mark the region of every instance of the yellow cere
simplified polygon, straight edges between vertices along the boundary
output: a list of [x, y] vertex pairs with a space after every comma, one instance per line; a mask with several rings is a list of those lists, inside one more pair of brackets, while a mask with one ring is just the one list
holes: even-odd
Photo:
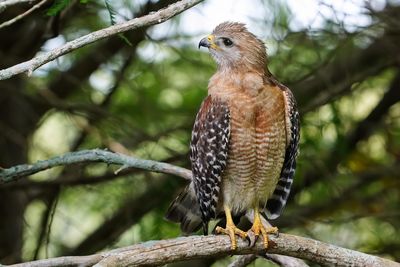
[[211, 34], [207, 36], [207, 40], [208, 40], [210, 44], [210, 48], [217, 50], [221, 48], [215, 43], [215, 35]]

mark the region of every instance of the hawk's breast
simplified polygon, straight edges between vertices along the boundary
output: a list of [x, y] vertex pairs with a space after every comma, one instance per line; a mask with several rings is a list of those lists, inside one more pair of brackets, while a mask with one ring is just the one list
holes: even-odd
[[258, 95], [254, 95], [241, 91], [234, 93], [230, 93], [227, 97], [231, 118], [231, 134], [229, 144], [228, 162], [227, 167], [222, 177], [222, 194], [221, 203], [228, 205], [235, 213], [241, 212], [259, 205], [265, 206], [266, 201], [270, 196], [275, 188], [283, 165], [286, 142], [285, 111], [285, 107], [282, 92], [278, 87], [266, 86]]

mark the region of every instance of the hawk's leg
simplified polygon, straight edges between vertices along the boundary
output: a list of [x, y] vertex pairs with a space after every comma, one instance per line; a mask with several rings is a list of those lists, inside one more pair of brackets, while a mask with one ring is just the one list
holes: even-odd
[[258, 207], [257, 206], [254, 210], [254, 219], [253, 224], [250, 230], [248, 231], [252, 231], [254, 233], [255, 237], [255, 241], [257, 241], [258, 236], [261, 234], [263, 237], [263, 243], [266, 250], [268, 247], [268, 234], [273, 233], [273, 234], [277, 234], [278, 232], [278, 228], [276, 227], [267, 227], [262, 224], [261, 216], [259, 212]]
[[245, 238], [247, 237], [247, 233], [237, 228], [232, 219], [231, 212], [228, 206], [224, 205], [224, 209], [226, 217], [226, 227], [225, 229], [221, 227], [216, 227], [215, 232], [218, 234], [224, 233], [223, 234], [229, 235], [231, 242], [231, 247], [234, 251], [237, 247], [237, 241], [235, 235], [237, 235], [244, 239]]

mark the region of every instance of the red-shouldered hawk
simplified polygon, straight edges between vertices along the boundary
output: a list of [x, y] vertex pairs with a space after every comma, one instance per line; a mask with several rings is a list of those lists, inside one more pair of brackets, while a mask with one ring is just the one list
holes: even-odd
[[229, 234], [233, 250], [237, 245], [235, 235], [246, 237], [247, 233], [237, 228], [231, 217], [243, 215], [249, 210], [254, 209], [254, 221], [251, 229], [257, 238], [262, 233], [265, 248], [268, 244], [267, 233], [276, 232], [278, 228], [262, 226], [260, 212], [265, 212], [269, 219], [277, 219], [286, 203], [294, 176], [299, 139], [299, 116], [294, 98], [291, 91], [276, 80], [268, 70], [266, 49], [263, 42], [247, 30], [243, 23], [224, 22], [216, 27], [210, 35], [200, 41], [199, 46], [207, 47], [218, 65], [218, 69], [209, 82], [208, 95], [202, 104], [196, 118], [192, 133], [190, 157], [193, 175], [193, 180], [171, 205], [165, 218], [181, 223], [181, 229], [187, 233], [198, 230], [202, 226], [207, 234], [208, 222], [225, 212], [226, 218], [226, 228], [217, 227], [215, 232]]

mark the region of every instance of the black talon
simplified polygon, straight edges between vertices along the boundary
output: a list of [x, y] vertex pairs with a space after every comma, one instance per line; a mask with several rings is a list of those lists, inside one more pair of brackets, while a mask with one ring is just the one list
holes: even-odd
[[247, 246], [250, 246], [251, 244], [251, 240], [249, 236], [246, 236], [246, 239], [248, 243]]
[[259, 235], [255, 235], [254, 242], [253, 246], [255, 246], [256, 242], [258, 241]]
[[255, 236], [254, 233], [250, 232], [247, 237], [250, 241], [249, 245], [250, 247], [254, 247], [256, 243], [258, 236]]

